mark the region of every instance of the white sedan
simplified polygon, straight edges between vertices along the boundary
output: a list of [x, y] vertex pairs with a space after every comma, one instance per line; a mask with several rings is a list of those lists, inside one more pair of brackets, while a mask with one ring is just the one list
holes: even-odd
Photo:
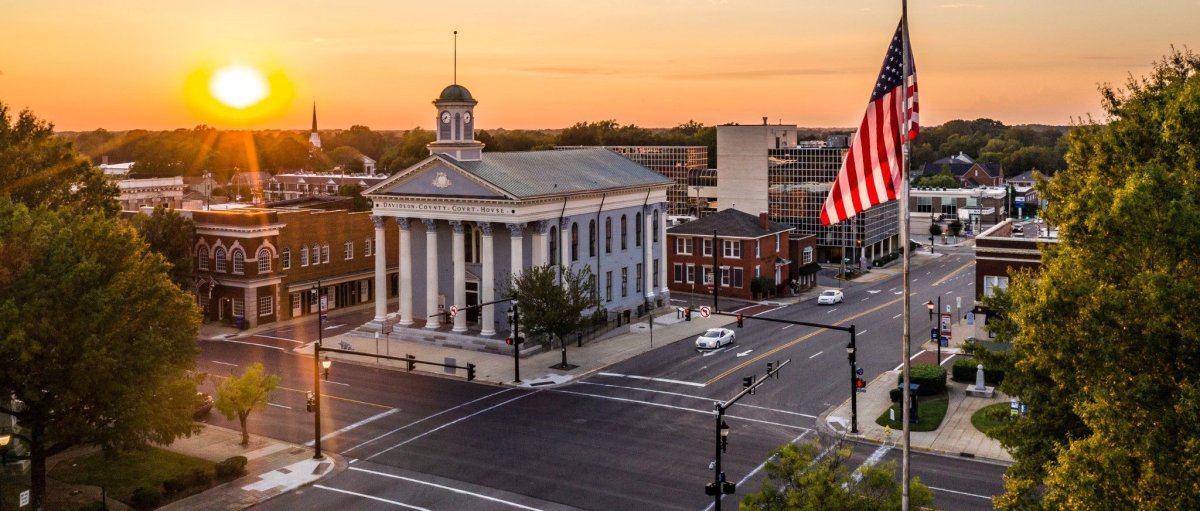
[[698, 349], [714, 349], [719, 348], [725, 345], [732, 344], [735, 340], [736, 335], [732, 330], [724, 328], [717, 328], [708, 330], [698, 337], [695, 343]]
[[840, 303], [843, 301], [843, 293], [839, 290], [824, 290], [819, 296], [817, 301], [819, 305], [832, 305]]

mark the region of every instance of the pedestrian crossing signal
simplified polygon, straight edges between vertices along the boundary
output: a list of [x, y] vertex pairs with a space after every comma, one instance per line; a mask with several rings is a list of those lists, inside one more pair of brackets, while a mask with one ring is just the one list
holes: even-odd
[[857, 378], [856, 376], [855, 381], [855, 386], [858, 391], [865, 391], [865, 381], [861, 378]]
[[737, 325], [738, 329], [743, 327], [743, 314], [740, 313], [736, 315]]
[[693, 319], [691, 318], [692, 310], [688, 308], [684, 310], [684, 317], [685, 321], [690, 321]]

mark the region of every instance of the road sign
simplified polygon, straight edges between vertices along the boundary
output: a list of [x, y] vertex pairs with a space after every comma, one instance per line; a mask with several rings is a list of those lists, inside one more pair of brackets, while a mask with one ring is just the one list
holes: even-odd
[[382, 327], [382, 332], [386, 335], [390, 334], [393, 330], [393, 326], [391, 323], [387, 323], [385, 322]]
[[24, 507], [30, 504], [30, 490], [25, 490], [20, 493], [19, 498], [19, 507]]
[[1025, 197], [1023, 196], [1015, 196], [1014, 199], [1014, 206], [1018, 208], [1023, 208], [1025, 205]]
[[449, 309], [449, 316], [450, 318], [454, 318], [457, 314], [458, 313], [458, 309], [456, 305], [451, 305]]
[[857, 368], [856, 373], [859, 376], [863, 376], [864, 374], [864, 369], [860, 367], [861, 368]]
[[323, 313], [328, 311], [328, 296], [322, 295], [319, 300], [319, 307], [321, 312]]
[[969, 326], [973, 326], [975, 322], [975, 313], [973, 312], [968, 312], [966, 315], [966, 319], [967, 323]]
[[710, 316], [711, 312], [710, 308], [706, 306], [702, 306], [701, 308], [700, 306], [700, 313], [702, 317], [707, 318]]
[[940, 313], [940, 321], [941, 335], [946, 336], [951, 336], [951, 314], [947, 312], [948, 313]]

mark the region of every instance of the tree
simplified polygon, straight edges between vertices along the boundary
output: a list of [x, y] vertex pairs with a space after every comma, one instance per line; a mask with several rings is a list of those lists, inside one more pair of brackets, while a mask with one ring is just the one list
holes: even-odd
[[[814, 442], [801, 444], [788, 444], [777, 450], [766, 468], [767, 476], [758, 493], [747, 494], [738, 508], [746, 510], [781, 511], [853, 511], [900, 510], [902, 502], [902, 489], [895, 475], [895, 462], [891, 461], [871, 467], [864, 466], [857, 473], [851, 470], [850, 460], [851, 450], [837, 445], [831, 446], [827, 454], [822, 456], [820, 445]], [[915, 477], [911, 480], [909, 496], [912, 509], [930, 509], [933, 502], [932, 492]]]
[[265, 375], [263, 364], [256, 362], [240, 376], [227, 378], [218, 386], [218, 394], [213, 405], [227, 419], [232, 420], [235, 416], [239, 421], [242, 433], [242, 445], [246, 447], [249, 443], [249, 436], [247, 426], [247, 420], [250, 413], [255, 410], [265, 409], [269, 401], [270, 393], [280, 385], [280, 378], [277, 374]]
[[963, 224], [958, 218], [954, 218], [948, 225], [951, 235], [957, 237], [961, 232], [963, 228]]
[[941, 173], [931, 175], [927, 175], [916, 178], [913, 182], [913, 186], [919, 187], [954, 189], [961, 188], [961, 185], [957, 178], [955, 178], [948, 168], [944, 168]]
[[[76, 445], [99, 445], [107, 451], [138, 447], [148, 442], [163, 444], [199, 430], [191, 418], [196, 394], [195, 382], [185, 376], [196, 356], [199, 315], [192, 298], [169, 281], [167, 261], [148, 250], [131, 226], [98, 210], [90, 213], [42, 208], [32, 209], [0, 197], [0, 361], [0, 412], [14, 416], [21, 428], [14, 436], [29, 447], [34, 509], [45, 503], [46, 458]], [[23, 403], [18, 407], [9, 406], [8, 395]]]
[[357, 184], [345, 184], [340, 186], [338, 194], [342, 196], [351, 197], [352, 199], [351, 211], [356, 212], [369, 211], [373, 208], [370, 200], [362, 196], [362, 188]]
[[556, 283], [557, 269], [549, 265], [532, 267], [524, 272], [512, 277], [510, 295], [520, 310], [522, 327], [530, 334], [558, 337], [562, 352], [562, 367], [567, 366], [565, 345], [569, 335], [581, 329], [586, 323], [583, 311], [595, 305], [593, 294], [593, 279], [590, 268], [586, 266], [577, 271], [567, 270], [562, 272], [561, 285]]
[[1200, 303], [1200, 263], [1194, 247], [1200, 246], [1200, 160], [1200, 56], [1176, 50], [1155, 65], [1149, 77], [1129, 80], [1125, 89], [1101, 88], [1106, 124], [1088, 123], [1071, 130], [1067, 171], [1039, 184], [1050, 204], [1044, 215], [1059, 231], [1059, 244], [1045, 248], [1040, 272], [1012, 274], [1003, 319], [1011, 349], [994, 357], [1006, 374], [1000, 389], [1027, 404], [1028, 413], [996, 433], [1015, 461], [1006, 474], [1006, 492], [994, 502], [1001, 509], [1200, 509], [1200, 495], [1193, 486], [1200, 477], [1200, 359], [1200, 325], [1191, 319]]
[[6, 197], [30, 207], [70, 208], [85, 212], [95, 211], [110, 215], [115, 214], [120, 210], [116, 201], [117, 189], [103, 175], [101, 171], [74, 151], [70, 141], [54, 136], [53, 125], [37, 118], [28, 110], [21, 111], [14, 123], [5, 104], [0, 101], [0, 197]]
[[191, 219], [180, 215], [177, 211], [158, 205], [150, 215], [138, 214], [133, 217], [132, 223], [152, 251], [161, 255], [172, 265], [169, 274], [170, 278], [180, 289], [187, 290], [192, 286], [192, 247], [195, 231], [195, 226]]
[[929, 232], [932, 236], [938, 236], [942, 235], [943, 231], [941, 225], [935, 222], [930, 225]]

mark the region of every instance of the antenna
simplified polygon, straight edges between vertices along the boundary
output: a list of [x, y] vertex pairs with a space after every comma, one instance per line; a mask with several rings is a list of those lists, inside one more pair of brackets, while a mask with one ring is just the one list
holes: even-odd
[[454, 37], [454, 79], [452, 83], [457, 84], [457, 30], [453, 31]]

